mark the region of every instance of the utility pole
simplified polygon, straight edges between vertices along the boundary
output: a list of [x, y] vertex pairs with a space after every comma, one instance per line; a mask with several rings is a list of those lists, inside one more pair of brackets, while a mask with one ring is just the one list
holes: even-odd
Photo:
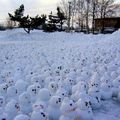
[[71, 2], [70, 1], [68, 2], [69, 6], [69, 11], [68, 24], [68, 30], [70, 33], [70, 25], [71, 13]]
[[89, 27], [88, 23], [89, 19], [88, 21], [89, 17], [89, 6], [90, 2], [91, 1], [87, 0], [87, 7], [86, 20], [86, 25], [87, 33], [89, 33]]
[[94, 0], [92, 0], [93, 8], [92, 15], [93, 13], [92, 18], [93, 16], [92, 23], [92, 32], [94, 35], [95, 25], [95, 21], [94, 23], [95, 18], [96, 6], [96, 1]]

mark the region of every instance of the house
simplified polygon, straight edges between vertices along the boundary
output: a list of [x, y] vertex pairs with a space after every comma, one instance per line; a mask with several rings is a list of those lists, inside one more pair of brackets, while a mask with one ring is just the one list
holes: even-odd
[[111, 31], [112, 32], [120, 28], [120, 17], [112, 17], [108, 18], [101, 18], [103, 19], [99, 18], [94, 19], [95, 21], [94, 20], [95, 26], [94, 25], [95, 29], [95, 30], [101, 32], [103, 30], [104, 32], [107, 28], [108, 32]]

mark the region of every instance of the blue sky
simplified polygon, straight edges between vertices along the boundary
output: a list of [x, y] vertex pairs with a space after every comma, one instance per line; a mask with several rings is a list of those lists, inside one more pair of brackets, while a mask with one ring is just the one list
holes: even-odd
[[[12, 13], [12, 12], [22, 4], [26, 5], [25, 6], [25, 12], [26, 14], [30, 14], [32, 16], [38, 14], [46, 13], [47, 14], [51, 12], [51, 11], [56, 9], [56, 7], [58, 4], [60, 0], [0, 0], [0, 22], [5, 20], [8, 16], [8, 12]], [[119, 1], [120, 3], [120, 0], [116, 0]]]

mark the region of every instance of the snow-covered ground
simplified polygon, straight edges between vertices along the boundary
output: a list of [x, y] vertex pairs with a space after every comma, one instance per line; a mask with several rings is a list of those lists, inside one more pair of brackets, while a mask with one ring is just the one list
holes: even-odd
[[91, 34], [87, 35], [80, 33], [65, 33], [61, 32], [51, 33], [45, 33], [41, 31], [34, 31], [29, 35], [25, 33], [22, 29], [18, 29], [14, 30], [0, 31], [0, 120], [4, 120], [2, 118], [6, 118], [5, 120], [49, 120], [69, 120], [119, 120], [120, 118], [120, 76], [120, 30], [110, 35], [101, 35], [103, 34], [95, 35]]

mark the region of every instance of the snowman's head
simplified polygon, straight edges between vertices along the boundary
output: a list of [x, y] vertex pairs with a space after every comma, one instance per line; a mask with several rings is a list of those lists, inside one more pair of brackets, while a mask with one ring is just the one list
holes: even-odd
[[0, 93], [2, 94], [6, 94], [8, 87], [9, 86], [5, 83], [4, 83], [0, 85]]
[[7, 96], [10, 97], [16, 97], [14, 96], [18, 95], [17, 89], [13, 86], [12, 86], [8, 88], [7, 91]]
[[57, 90], [56, 95], [60, 96], [63, 100], [65, 97], [68, 97], [68, 93], [67, 90], [63, 89], [65, 88], [61, 88]]
[[[8, 117], [7, 113], [3, 113], [3, 115], [0, 111], [0, 120], [8, 120], [9, 116]], [[1, 108], [0, 107], [0, 109], [1, 109]]]
[[52, 92], [56, 92], [58, 88], [58, 84], [55, 82], [50, 82], [48, 86], [48, 89]]
[[27, 88], [27, 83], [26, 82], [22, 80], [18, 80], [15, 84], [15, 88], [17, 89], [18, 93], [19, 94], [20, 94], [26, 90]]
[[13, 86], [15, 84], [15, 80], [13, 78], [10, 78], [6, 79], [6, 82], [8, 86]]
[[38, 97], [39, 100], [47, 102], [47, 100], [48, 102], [51, 96], [50, 92], [47, 88], [43, 88], [39, 90]]
[[34, 75], [31, 79], [31, 83], [34, 84], [35, 83], [39, 83], [43, 88], [45, 84], [45, 76], [39, 75], [35, 76]]
[[54, 81], [54, 78], [50, 76], [46, 78], [45, 81], [46, 84], [50, 84], [49, 83]]
[[34, 105], [33, 103], [32, 109], [33, 107], [33, 111], [35, 111], [46, 110], [47, 107], [46, 106], [45, 102], [41, 101], [36, 102]]
[[62, 102], [62, 98], [59, 96], [52, 96], [49, 102], [49, 104], [53, 107], [60, 107], [60, 106]]
[[51, 72], [51, 68], [48, 66], [46, 66], [42, 68], [41, 73], [44, 74], [48, 73], [49, 75]]
[[60, 109], [63, 114], [64, 114], [68, 113], [73, 112], [75, 111], [77, 107], [75, 102], [74, 101], [69, 99], [70, 98], [64, 98], [64, 99], [61, 105]]
[[20, 114], [18, 115], [13, 119], [16, 120], [30, 120], [29, 116], [28, 116], [24, 114]]
[[56, 76], [55, 79], [56, 82], [63, 81], [62, 77], [60, 76]]
[[47, 113], [42, 110], [40, 111], [33, 111], [33, 113], [31, 115], [31, 120], [48, 120], [48, 116]]
[[34, 83], [36, 84], [31, 85], [27, 88], [27, 92], [32, 96], [36, 96], [41, 88], [41, 85], [38, 83]]
[[2, 96], [0, 96], [0, 107], [3, 107], [5, 104], [5, 98]]
[[71, 78], [72, 77], [67, 77], [64, 81], [66, 85], [70, 85], [71, 86], [75, 85], [75, 79]]
[[82, 110], [86, 110], [91, 109], [91, 103], [89, 98], [85, 96], [85, 97], [82, 98], [82, 96], [77, 102], [78, 109], [79, 108]]
[[30, 104], [31, 104], [30, 95], [29, 93], [25, 92], [23, 92], [19, 97], [19, 103], [23, 105]]
[[19, 110], [20, 112], [20, 107], [17, 101], [16, 100], [12, 100], [8, 102], [5, 108], [5, 109], [9, 114], [9, 112], [13, 112], [14, 115], [14, 111], [16, 114]]

